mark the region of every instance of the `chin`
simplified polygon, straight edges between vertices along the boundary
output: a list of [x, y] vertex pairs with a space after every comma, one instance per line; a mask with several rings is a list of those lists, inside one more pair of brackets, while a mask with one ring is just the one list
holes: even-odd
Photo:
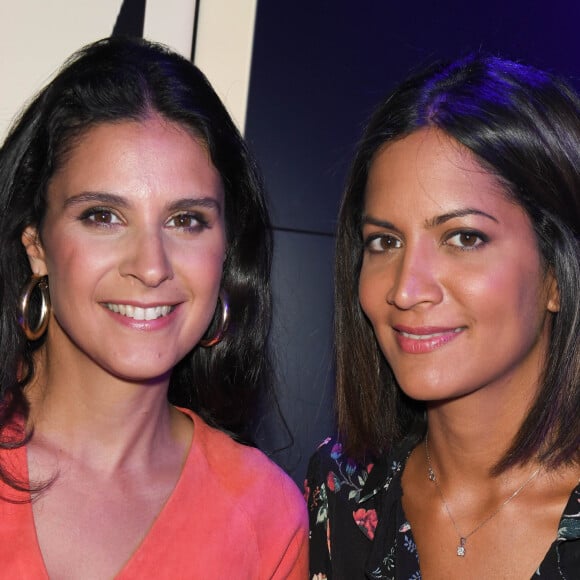
[[139, 364], [118, 366], [107, 369], [110, 374], [122, 381], [133, 383], [154, 384], [161, 382], [168, 381], [175, 363], [168, 365], [145, 366], [142, 362]]
[[412, 380], [397, 381], [402, 391], [410, 398], [414, 400], [424, 402], [449, 400], [463, 395], [464, 393], [453, 388], [449, 379], [442, 378], [432, 379]]

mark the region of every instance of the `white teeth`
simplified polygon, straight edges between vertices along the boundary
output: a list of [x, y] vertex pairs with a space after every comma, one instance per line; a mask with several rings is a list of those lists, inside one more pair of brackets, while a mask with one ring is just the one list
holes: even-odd
[[440, 333], [425, 335], [419, 335], [403, 332], [401, 330], [401, 334], [406, 337], [409, 338], [416, 340], [426, 340], [440, 335]]
[[[447, 331], [437, 333], [420, 335], [408, 333], [406, 332], [400, 331], [401, 334], [406, 337], [415, 340], [427, 340], [436, 337], [444, 335], [450, 333]], [[456, 333], [460, 332], [462, 330], [460, 326], [459, 328], [451, 329], [451, 332]]]
[[112, 311], [135, 320], [143, 320], [147, 321], [156, 319], [168, 315], [173, 310], [173, 306], [159, 306], [148, 308], [136, 307], [129, 305], [106, 303], [105, 306]]

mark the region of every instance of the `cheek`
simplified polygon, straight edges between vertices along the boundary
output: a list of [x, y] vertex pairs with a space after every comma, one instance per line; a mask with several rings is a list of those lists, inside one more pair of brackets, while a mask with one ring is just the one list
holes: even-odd
[[[121, 245], [113, 240], [96, 236], [82, 236], [64, 232], [47, 236], [42, 240], [45, 248], [47, 266], [49, 270], [49, 275], [70, 276], [83, 276], [88, 277], [90, 273], [115, 261], [118, 257]], [[52, 231], [57, 232], [59, 226], [55, 226]]]
[[166, 247], [167, 251], [171, 253], [171, 259], [176, 266], [180, 264], [188, 264], [192, 267], [197, 268], [207, 268], [208, 273], [213, 273], [217, 270], [221, 271], [225, 260], [227, 243], [224, 226], [216, 224], [212, 229], [204, 232], [199, 239], [184, 243], [179, 237], [169, 241]]
[[506, 264], [502, 267], [493, 269], [489, 277], [489, 281], [484, 289], [491, 296], [496, 296], [498, 300], [502, 299], [506, 304], [511, 302], [515, 305], [527, 306], [531, 303], [538, 304], [540, 299], [540, 291], [542, 276], [539, 265], [532, 261], [520, 260], [519, 263], [515, 261]]
[[[380, 308], [385, 305], [384, 294], [384, 289], [380, 283], [381, 279], [374, 276], [364, 265], [360, 274], [358, 288], [359, 298], [359, 302], [363, 311], [373, 324]], [[384, 276], [381, 278], [384, 280]]]
[[542, 316], [546, 309], [542, 288], [542, 276], [539, 268], [529, 267], [526, 263], [507, 262], [502, 266], [490, 269], [486, 275], [457, 277], [455, 285], [462, 297], [460, 300], [469, 308], [476, 319], [485, 319], [494, 323], [496, 330], [507, 332], [518, 327], [524, 327], [533, 332], [541, 322]]
[[[182, 256], [174, 265], [175, 281], [178, 281], [200, 300], [209, 308], [208, 304], [212, 304], [216, 301], [221, 285], [223, 271], [224, 253], [217, 250], [208, 250], [201, 252], [191, 252]], [[213, 307], [209, 309], [213, 312]]]

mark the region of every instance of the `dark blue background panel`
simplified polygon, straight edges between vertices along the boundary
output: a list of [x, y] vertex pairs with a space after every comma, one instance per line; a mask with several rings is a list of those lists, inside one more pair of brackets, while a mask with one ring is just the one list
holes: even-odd
[[285, 428], [275, 407], [269, 406], [257, 434], [257, 443], [266, 450], [280, 450], [272, 457], [292, 474], [300, 484], [303, 480], [307, 461], [313, 446], [335, 430], [332, 415], [334, 380], [332, 345], [332, 302], [329, 298], [332, 292], [332, 278], [334, 239], [330, 237], [275, 232], [275, 257], [273, 271], [273, 282], [275, 298], [275, 318], [272, 330], [273, 361], [276, 373], [276, 388], [281, 411], [287, 423]]
[[246, 135], [262, 164], [272, 196], [274, 224], [281, 227], [334, 233], [337, 209], [349, 160], [366, 118], [381, 97], [412, 70], [442, 58], [452, 58], [468, 51], [484, 49], [569, 75], [578, 75], [580, 3], [571, 0], [547, 3], [542, 0], [433, 1], [417, 0], [413, 2], [329, 0], [294, 0], [290, 2], [260, 1], [258, 5], [246, 130]]
[[453, 58], [479, 49], [536, 65], [570, 78], [580, 89], [580, 43], [577, 29], [580, 18], [580, 4], [575, 0], [501, 0], [416, 0], [408, 3], [383, 0], [295, 0], [288, 2], [260, 0], [258, 4], [246, 129], [246, 136], [263, 169], [270, 194], [274, 225], [278, 228], [274, 278], [276, 300], [275, 321], [272, 343], [276, 350], [282, 406], [295, 440], [271, 417], [264, 420], [264, 442], [291, 445], [276, 459], [289, 466], [297, 482], [303, 479], [306, 459], [323, 436], [333, 433], [331, 312], [332, 308], [332, 241], [326, 236], [306, 235], [302, 232], [334, 233], [339, 203], [350, 159], [369, 113], [388, 92], [409, 73], [437, 60]]

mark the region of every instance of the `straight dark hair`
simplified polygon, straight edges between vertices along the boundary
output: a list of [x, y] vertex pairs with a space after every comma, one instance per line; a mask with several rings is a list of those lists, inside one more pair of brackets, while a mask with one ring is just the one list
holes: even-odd
[[339, 428], [347, 452], [359, 459], [383, 453], [407, 435], [419, 441], [426, 429], [425, 405], [406, 396], [399, 387], [359, 303], [358, 286], [363, 254], [362, 223], [366, 184], [370, 168], [379, 149], [424, 127], [436, 127], [469, 149], [485, 170], [496, 176], [503, 186], [508, 197], [525, 209], [531, 220], [545, 267], [556, 276], [560, 297], [560, 311], [553, 316], [548, 355], [538, 396], [506, 453], [495, 467], [495, 473], [536, 458], [550, 468], [579, 461], [580, 433], [580, 201], [580, 102], [574, 91], [565, 83], [552, 75], [531, 67], [491, 56], [474, 54], [454, 62], [435, 65], [403, 82], [374, 112], [358, 146], [341, 206], [337, 239], [335, 292], [336, 308], [335, 326], [337, 350], [337, 407]]
[[225, 214], [227, 245], [222, 284], [229, 297], [231, 317], [228, 331], [221, 343], [211, 348], [195, 347], [172, 371], [168, 395], [171, 402], [198, 412], [209, 423], [246, 439], [250, 437], [252, 419], [259, 393], [270, 384], [266, 343], [271, 313], [270, 271], [272, 252], [272, 239], [262, 180], [256, 164], [225, 108], [203, 74], [189, 61], [161, 45], [139, 39], [109, 38], [89, 45], [73, 55], [53, 79], [34, 99], [17, 120], [0, 151], [0, 349], [3, 359], [0, 369], [0, 446], [9, 447], [25, 442], [25, 433], [16, 442], [4, 428], [11, 424], [15, 413], [27, 414], [28, 406], [23, 390], [34, 374], [33, 354], [43, 341], [28, 342], [19, 324], [18, 297], [32, 273], [21, 240], [22, 231], [29, 225], [40, 227], [45, 214], [47, 189], [51, 178], [67, 158], [67, 154], [89, 129], [99, 124], [142, 120], [156, 114], [185, 128], [208, 149], [212, 161], [221, 176], [225, 193]]

